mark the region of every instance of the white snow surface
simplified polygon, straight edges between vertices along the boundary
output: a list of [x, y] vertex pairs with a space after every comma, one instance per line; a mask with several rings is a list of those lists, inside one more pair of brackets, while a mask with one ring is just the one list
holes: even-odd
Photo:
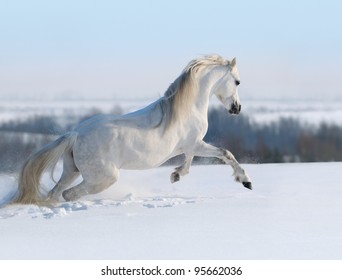
[[[122, 171], [120, 181], [104, 192], [73, 202], [60, 202], [51, 208], [32, 205], [5, 205], [16, 188], [17, 182], [14, 176], [4, 174], [0, 176], [0, 259], [212, 259], [342, 259], [342, 188], [339, 176], [342, 169], [342, 163], [299, 163], [297, 164], [249, 164], [243, 165], [253, 180], [253, 191], [244, 188], [241, 184], [234, 182], [229, 167], [220, 165], [212, 166], [193, 166], [188, 175], [175, 184], [168, 182], [173, 167], [164, 167], [143, 171]], [[47, 175], [42, 179], [47, 189], [53, 186]]]

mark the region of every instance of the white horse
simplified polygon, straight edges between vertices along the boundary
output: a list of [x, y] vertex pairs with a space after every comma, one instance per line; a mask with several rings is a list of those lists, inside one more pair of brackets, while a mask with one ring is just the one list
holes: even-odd
[[[58, 201], [61, 195], [67, 201], [77, 200], [83, 196], [100, 192], [106, 189], [117, 181], [119, 174], [119, 169], [146, 169], [159, 166], [172, 157], [181, 154], [185, 154], [185, 162], [171, 174], [171, 183], [177, 182], [180, 178], [188, 173], [194, 156], [218, 158], [233, 168], [235, 179], [249, 189], [253, 189], [250, 178], [234, 157], [232, 153], [227, 150], [215, 147], [206, 143], [202, 140], [207, 131], [208, 125], [207, 115], [210, 97], [215, 94], [231, 114], [239, 114], [241, 107], [237, 87], [240, 83], [236, 60], [228, 61], [217, 55], [213, 55], [194, 60], [189, 63], [181, 74], [169, 87], [163, 97], [141, 110], [121, 116], [105, 114], [97, 115], [79, 124], [76, 128], [57, 139], [29, 157], [23, 167], [20, 175], [18, 192], [15, 202], [20, 203], [43, 203], [51, 200]], [[40, 181], [43, 172], [49, 168], [53, 168], [63, 156], [63, 171], [60, 179], [55, 186], [49, 193], [47, 198], [42, 195], [39, 189]], [[79, 184], [67, 189], [80, 174], [83, 180]]]

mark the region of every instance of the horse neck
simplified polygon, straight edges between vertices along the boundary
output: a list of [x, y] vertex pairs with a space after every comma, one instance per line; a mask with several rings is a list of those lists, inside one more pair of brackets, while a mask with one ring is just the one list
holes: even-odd
[[161, 106], [165, 109], [161, 109], [167, 113], [165, 113], [164, 122], [166, 130], [169, 130], [175, 123], [179, 124], [182, 123], [184, 124], [190, 121], [201, 119], [204, 121], [207, 117], [210, 98], [213, 92], [213, 89], [218, 80], [223, 77], [223, 72], [222, 67], [214, 66], [199, 69], [193, 76], [187, 76], [186, 84], [182, 87], [180, 91], [173, 95], [173, 85], [168, 89], [167, 93], [171, 93], [171, 95], [161, 99]]
[[197, 99], [195, 103], [196, 108], [201, 111], [208, 111], [209, 103], [211, 97], [214, 93], [214, 88], [217, 83], [227, 72], [227, 70], [221, 66], [214, 66], [203, 70], [198, 79], [198, 90]]

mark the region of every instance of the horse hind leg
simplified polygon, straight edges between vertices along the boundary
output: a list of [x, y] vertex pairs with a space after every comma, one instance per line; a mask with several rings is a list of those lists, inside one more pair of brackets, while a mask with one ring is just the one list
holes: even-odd
[[63, 198], [67, 201], [73, 201], [77, 200], [86, 195], [95, 194], [105, 190], [106, 189], [112, 185], [115, 181], [115, 180], [111, 179], [113, 180], [106, 180], [100, 183], [94, 183], [83, 180], [80, 184], [76, 185], [76, 186], [66, 190], [62, 193]]
[[74, 201], [86, 195], [95, 194], [103, 191], [108, 188], [117, 181], [118, 175], [118, 171], [116, 170], [112, 176], [101, 176], [101, 180], [98, 175], [97, 180], [92, 179], [91, 181], [86, 179], [85, 179], [79, 184], [69, 189], [65, 190], [62, 194], [63, 198], [67, 201]]
[[63, 191], [71, 185], [76, 179], [80, 174], [80, 173], [76, 166], [75, 165], [71, 151], [70, 153], [66, 153], [63, 158], [63, 171], [60, 179], [54, 187], [49, 193], [48, 196], [48, 200], [53, 201], [58, 201]]
[[55, 186], [49, 193], [48, 196], [48, 200], [53, 201], [58, 201], [63, 191], [69, 187], [75, 180], [79, 175], [79, 173], [75, 173], [71, 174], [64, 172], [63, 173], [60, 179]]

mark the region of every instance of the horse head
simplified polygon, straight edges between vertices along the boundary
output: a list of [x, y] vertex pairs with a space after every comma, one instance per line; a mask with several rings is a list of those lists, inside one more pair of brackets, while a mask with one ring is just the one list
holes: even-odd
[[222, 78], [218, 80], [213, 90], [213, 92], [222, 103], [227, 110], [228, 110], [230, 114], [239, 114], [241, 110], [241, 105], [238, 93], [238, 87], [240, 83], [240, 79], [239, 74], [236, 63], [236, 57], [231, 62], [226, 65], [226, 69], [225, 73]]

